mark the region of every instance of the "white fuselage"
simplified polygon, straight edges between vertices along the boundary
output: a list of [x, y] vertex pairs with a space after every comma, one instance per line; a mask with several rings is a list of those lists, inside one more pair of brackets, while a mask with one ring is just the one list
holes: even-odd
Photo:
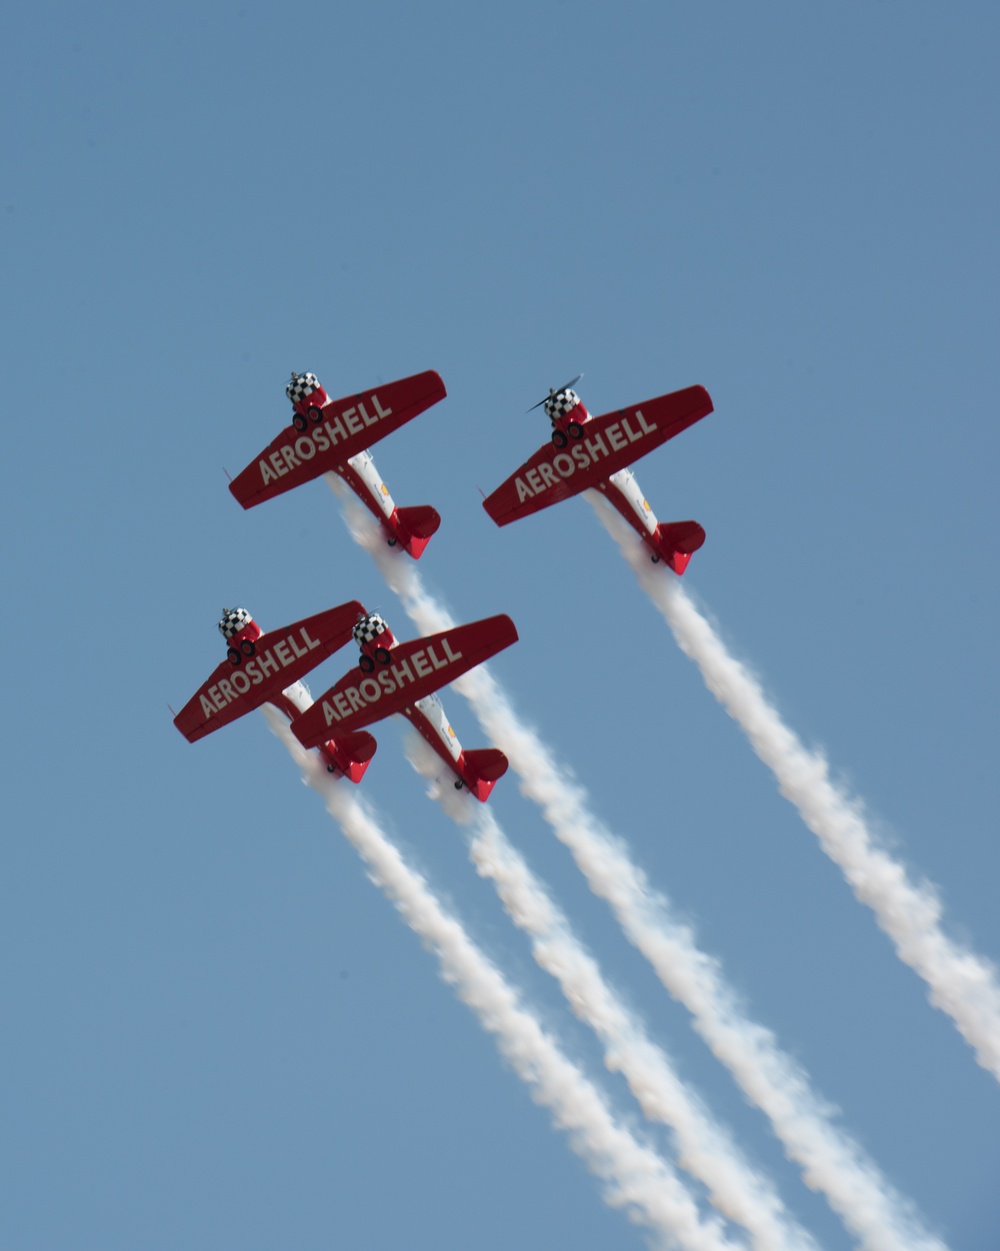
[[640, 488], [631, 469], [625, 468], [611, 475], [608, 482], [620, 495], [648, 534], [653, 536], [658, 524], [657, 519]]

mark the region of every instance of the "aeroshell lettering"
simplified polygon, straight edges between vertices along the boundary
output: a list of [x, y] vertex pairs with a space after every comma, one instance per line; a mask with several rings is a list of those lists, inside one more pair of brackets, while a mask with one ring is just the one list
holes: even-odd
[[636, 409], [634, 417], [640, 428], [637, 432], [626, 417], [612, 423], [599, 432], [586, 436], [589, 425], [584, 427], [584, 437], [567, 451], [558, 452], [552, 459], [526, 470], [523, 476], [517, 475], [514, 481], [519, 503], [543, 492], [550, 487], [558, 485], [558, 479], [569, 479], [578, 469], [584, 470], [657, 430], [657, 423], [648, 423], [641, 411]]
[[201, 708], [207, 719], [222, 711], [233, 701], [248, 693], [252, 687], [260, 686], [265, 679], [321, 646], [320, 640], [313, 639], [304, 626], [274, 642], [238, 667], [234, 667], [231, 673], [200, 694]]
[[389, 407], [383, 407], [375, 392], [370, 397], [371, 413], [363, 400], [339, 413], [324, 417], [323, 422], [300, 435], [293, 444], [284, 444], [258, 462], [263, 486], [283, 476], [301, 464], [314, 458], [318, 452], [325, 452], [364, 430], [391, 416], [394, 411]]
[[390, 695], [463, 658], [463, 652], [453, 649], [447, 635], [378, 671], [375, 675], [365, 677], [357, 684], [342, 689], [323, 699], [322, 708], [327, 727], [349, 716], [355, 711], [363, 711], [375, 704], [385, 695]]

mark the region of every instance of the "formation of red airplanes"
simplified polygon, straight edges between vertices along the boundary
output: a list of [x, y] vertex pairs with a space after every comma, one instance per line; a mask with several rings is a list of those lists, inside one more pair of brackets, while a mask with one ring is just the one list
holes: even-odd
[[[227, 643], [227, 656], [175, 717], [176, 726], [191, 743], [268, 702], [286, 715], [300, 744], [318, 750], [330, 772], [359, 783], [375, 753], [377, 740], [364, 728], [396, 712], [405, 716], [455, 776], [455, 783], [484, 803], [509, 763], [498, 749], [463, 750], [435, 692], [517, 640], [517, 630], [508, 615], [497, 615], [404, 643], [397, 642], [384, 619], [351, 601], [265, 634], [244, 608], [225, 609], [218, 626]], [[551, 422], [551, 439], [483, 501], [487, 513], [500, 527], [588, 489], [599, 490], [637, 532], [654, 562], [663, 560], [679, 575], [706, 538], [703, 528], [694, 520], [659, 524], [628, 466], [713, 411], [708, 391], [698, 385], [597, 417], [590, 415], [573, 389], [579, 376], [541, 401]], [[313, 373], [293, 374], [285, 389], [294, 409], [291, 422], [230, 484], [232, 494], [246, 510], [328, 472], [336, 474], [352, 488], [379, 523], [388, 543], [419, 559], [441, 521], [432, 506], [397, 507], [376, 469], [369, 448], [444, 397], [447, 392], [438, 373], [430, 370], [344, 399], [331, 400]], [[358, 664], [313, 702], [301, 679], [353, 639], [360, 648]]]

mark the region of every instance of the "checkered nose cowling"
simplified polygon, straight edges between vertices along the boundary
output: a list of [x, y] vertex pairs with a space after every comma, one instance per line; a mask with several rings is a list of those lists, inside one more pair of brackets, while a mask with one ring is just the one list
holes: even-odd
[[371, 642], [387, 630], [387, 624], [381, 616], [373, 613], [359, 620], [353, 629], [353, 637], [360, 647]]
[[291, 401], [293, 405], [306, 398], [319, 388], [319, 382], [317, 376], [311, 373], [296, 374], [293, 370], [290, 382], [286, 386], [286, 394]]
[[545, 402], [545, 411], [553, 422], [568, 412], [580, 403], [580, 397], [572, 389], [564, 389], [549, 397]]
[[229, 640], [251, 623], [252, 617], [243, 607], [232, 609], [224, 608], [218, 627], [223, 636]]

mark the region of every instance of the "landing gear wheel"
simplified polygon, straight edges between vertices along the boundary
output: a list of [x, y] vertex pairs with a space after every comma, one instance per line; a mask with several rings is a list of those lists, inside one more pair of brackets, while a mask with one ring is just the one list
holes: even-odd
[[322, 418], [322, 412], [317, 406], [310, 406], [308, 409], [308, 419], [314, 424], [318, 424]]
[[255, 643], [248, 639], [243, 639], [240, 644], [240, 649], [243, 654], [248, 657], [252, 657], [256, 651]]
[[232, 647], [230, 647], [227, 652], [227, 656], [230, 662], [234, 666], [239, 666], [242, 661], [242, 657], [239, 651]]
[[333, 774], [336, 772], [336, 767], [331, 764], [327, 764], [326, 768], [328, 773]]
[[651, 561], [655, 564], [660, 562], [661, 558], [659, 554], [653, 554], [651, 557]]
[[566, 448], [568, 441], [566, 434], [559, 428], [553, 430], [552, 435], [552, 441], [555, 446], [559, 448]]
[[359, 666], [365, 673], [371, 673], [375, 667], [375, 662], [368, 654], [362, 654], [359, 661]]
[[397, 540], [394, 536], [387, 539], [388, 546], [393, 547], [397, 545]]
[[292, 422], [293, 426], [300, 432], [305, 432], [307, 428], [307, 422], [305, 417], [297, 411], [293, 415]]
[[378, 647], [375, 651], [375, 659], [379, 665], [385, 666], [389, 664], [391, 659], [390, 653], [385, 647]]
[[578, 440], [582, 438], [584, 433], [583, 426], [578, 422], [574, 421], [570, 421], [567, 427], [570, 437], [574, 440]]
[[454, 789], [458, 791], [462, 790], [464, 786], [464, 782], [461, 778], [454, 783]]

